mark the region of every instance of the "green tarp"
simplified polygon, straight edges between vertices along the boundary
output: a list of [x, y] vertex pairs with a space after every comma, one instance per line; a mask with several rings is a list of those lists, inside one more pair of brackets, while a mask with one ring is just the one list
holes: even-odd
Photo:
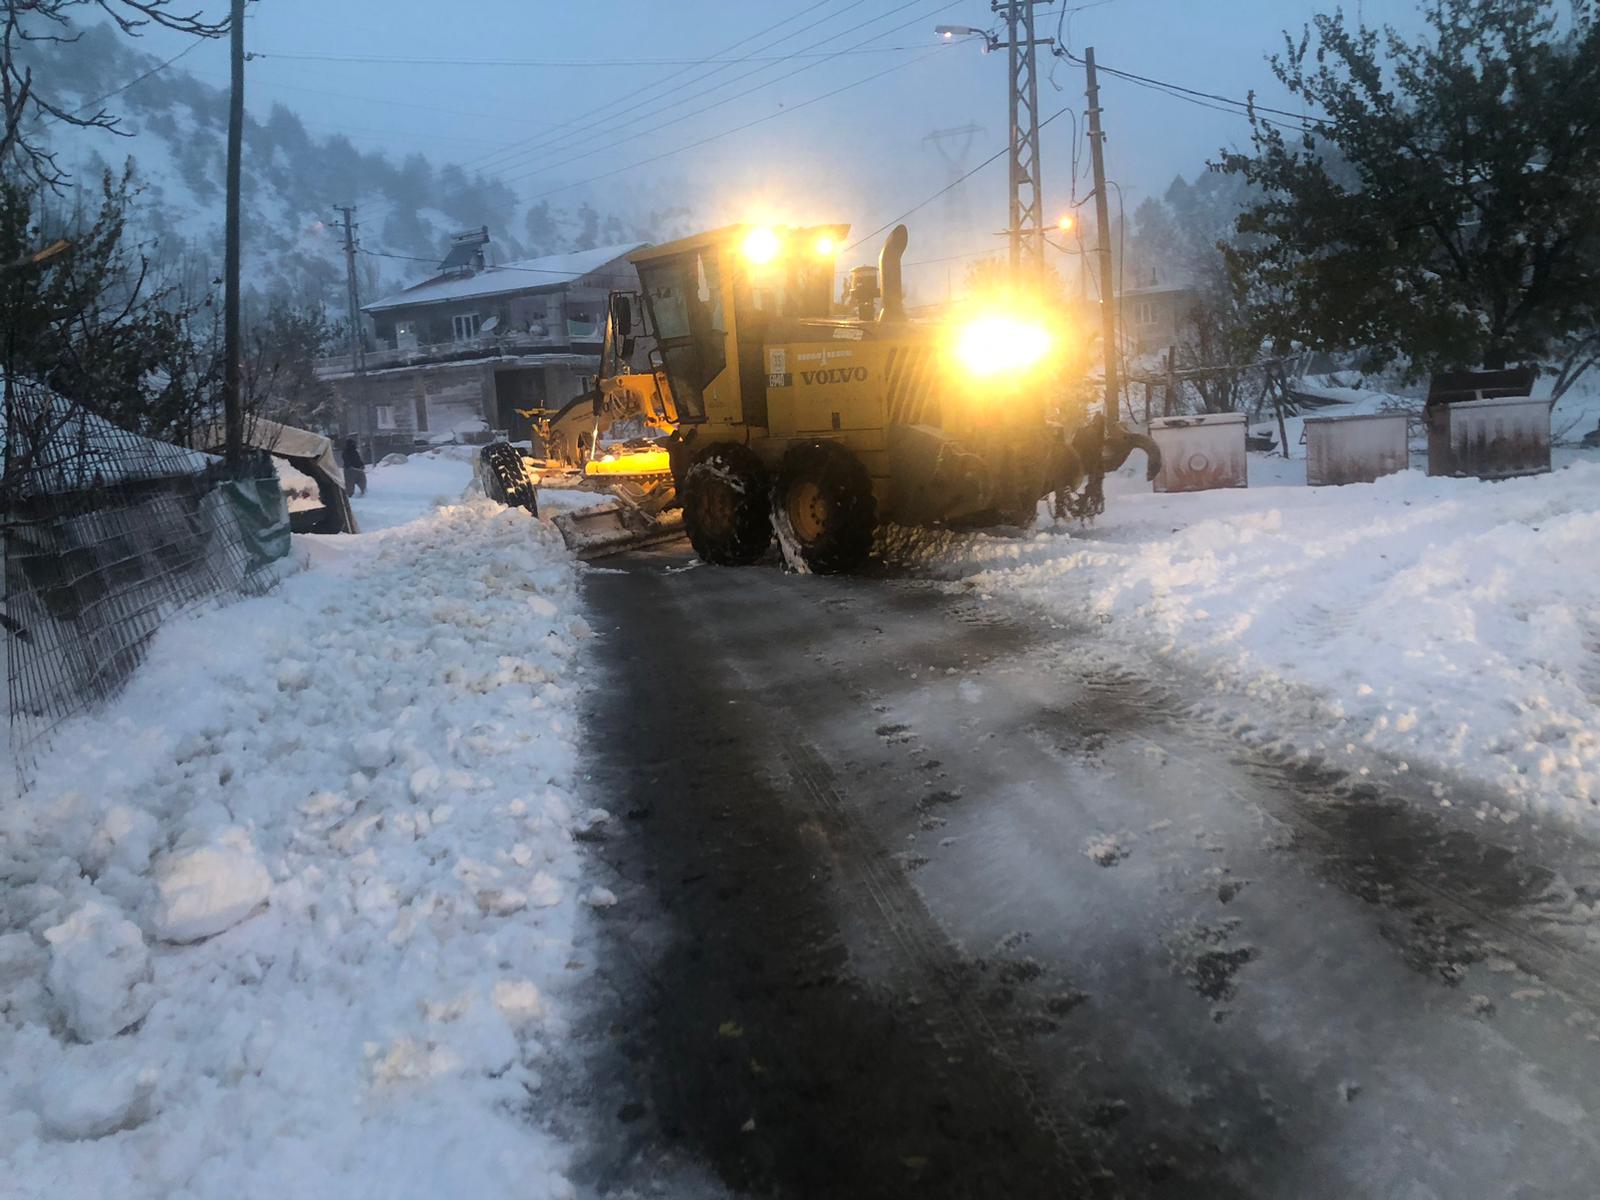
[[240, 528], [242, 544], [249, 554], [252, 571], [289, 555], [291, 543], [289, 511], [276, 477], [260, 479], [230, 481], [222, 483], [221, 490]]

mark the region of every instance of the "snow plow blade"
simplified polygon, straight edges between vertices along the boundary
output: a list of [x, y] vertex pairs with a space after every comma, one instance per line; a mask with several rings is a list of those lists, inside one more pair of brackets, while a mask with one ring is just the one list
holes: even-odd
[[673, 511], [653, 517], [622, 501], [615, 500], [590, 508], [561, 513], [554, 517], [554, 523], [569, 548], [581, 560], [587, 561], [642, 548], [679, 537], [684, 532], [681, 511]]

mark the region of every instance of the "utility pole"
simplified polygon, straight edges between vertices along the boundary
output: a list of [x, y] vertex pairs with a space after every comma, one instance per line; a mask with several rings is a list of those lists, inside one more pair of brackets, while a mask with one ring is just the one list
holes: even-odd
[[1004, 12], [1008, 30], [1010, 147], [1009, 156], [1010, 197], [1009, 216], [1010, 269], [1013, 279], [1033, 281], [1042, 276], [1044, 265], [1043, 201], [1040, 166], [1037, 72], [1037, 46], [1054, 44], [1054, 39], [1039, 40], [1035, 36], [1035, 3], [1052, 3], [1053, 0], [991, 0], [992, 12]]
[[1117, 311], [1118, 298], [1115, 293], [1109, 220], [1109, 209], [1103, 150], [1104, 140], [1094, 48], [1088, 47], [1084, 56], [1087, 80], [1088, 130], [1091, 152], [1097, 223], [1097, 248], [1100, 264], [1100, 287], [1105, 364], [1105, 388], [1104, 415], [1107, 423], [1118, 419], [1120, 390], [1118, 374]]
[[241, 391], [240, 284], [240, 230], [242, 139], [244, 107], [244, 0], [232, 0], [230, 25], [231, 41], [231, 82], [226, 177], [224, 337], [225, 372], [224, 381], [225, 453], [229, 466], [238, 467], [242, 461], [244, 428]]
[[1054, 46], [1055, 38], [1035, 38], [1035, 6], [1056, 0], [990, 0], [991, 12], [1004, 15], [1008, 35], [1003, 43], [995, 33], [967, 26], [936, 26], [935, 32], [945, 38], [983, 37], [986, 52], [1007, 48], [1009, 55], [1009, 217], [1008, 222], [1009, 262], [1012, 279], [1018, 283], [1034, 283], [1044, 274], [1043, 192], [1040, 177], [1039, 127], [1037, 73], [1037, 46]]
[[356, 248], [354, 233], [356, 226], [352, 224], [356, 206], [334, 205], [335, 210], [343, 215], [344, 249], [347, 268], [347, 294], [349, 310], [349, 335], [351, 362], [352, 373], [364, 371], [364, 358], [360, 328], [359, 290], [356, 266]]

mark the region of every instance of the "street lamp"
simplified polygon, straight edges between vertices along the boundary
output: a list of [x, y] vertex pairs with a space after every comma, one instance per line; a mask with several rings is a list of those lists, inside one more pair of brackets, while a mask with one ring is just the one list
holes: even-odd
[[945, 41], [952, 41], [957, 38], [974, 37], [982, 37], [985, 42], [984, 53], [998, 47], [997, 38], [988, 31], [968, 26], [940, 25], [935, 28], [935, 34]]

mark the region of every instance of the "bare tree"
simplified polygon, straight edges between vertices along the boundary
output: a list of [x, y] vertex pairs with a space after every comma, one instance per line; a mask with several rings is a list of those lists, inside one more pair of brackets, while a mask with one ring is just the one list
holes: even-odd
[[77, 10], [104, 13], [125, 35], [136, 36], [149, 25], [208, 38], [227, 33], [228, 21], [208, 22], [199, 11], [185, 16], [171, 11], [170, 0], [5, 0], [0, 36], [0, 164], [14, 164], [49, 187], [59, 189], [69, 179], [41, 134], [44, 124], [60, 123], [121, 133], [117, 116], [104, 107], [106, 101], [140, 80], [133, 80], [113, 92], [75, 108], [48, 81], [37, 79], [24, 54], [29, 43], [73, 43], [82, 35], [81, 24], [73, 18]]

